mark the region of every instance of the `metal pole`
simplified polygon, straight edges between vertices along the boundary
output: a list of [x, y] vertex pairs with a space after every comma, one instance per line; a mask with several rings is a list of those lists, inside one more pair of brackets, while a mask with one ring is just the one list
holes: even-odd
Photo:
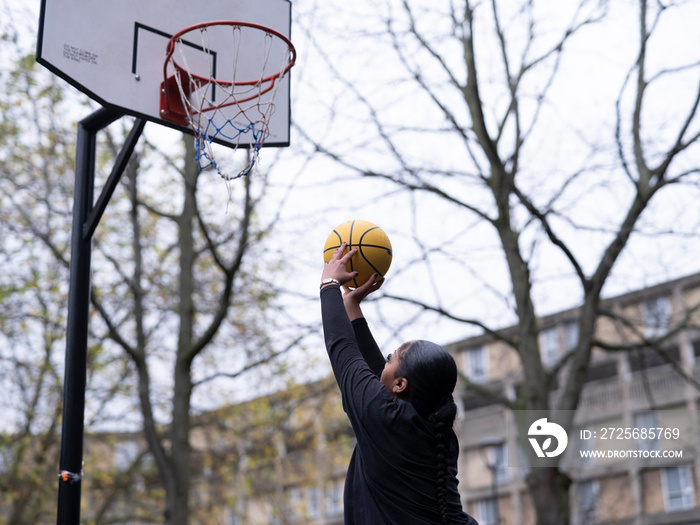
[[[497, 473], [499, 466], [496, 457], [497, 451], [503, 446], [503, 442], [496, 438], [485, 438], [479, 445], [479, 449], [484, 456], [485, 463], [491, 474], [491, 499], [494, 505], [493, 510], [494, 510], [493, 523], [500, 525], [500, 514], [498, 496], [498, 484]], [[489, 524], [492, 522], [489, 519]]]
[[91, 235], [84, 235], [86, 222], [93, 207], [96, 148], [96, 135], [98, 131], [121, 117], [122, 113], [111, 109], [101, 108], [79, 122], [77, 137], [74, 204], [72, 229], [65, 367], [61, 451], [60, 455], [57, 524], [62, 525], [78, 525], [80, 517], [80, 498], [82, 471], [84, 421], [90, 279], [91, 249]]

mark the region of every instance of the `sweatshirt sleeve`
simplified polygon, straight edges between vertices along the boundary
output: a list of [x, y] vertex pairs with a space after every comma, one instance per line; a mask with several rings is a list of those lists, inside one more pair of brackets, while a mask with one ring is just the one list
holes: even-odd
[[379, 378], [384, 368], [385, 360], [375, 340], [372, 335], [367, 322], [365, 318], [361, 317], [352, 321], [352, 325], [359, 348], [362, 355], [372, 372]]
[[[365, 410], [370, 404], [372, 400], [385, 395], [384, 388], [377, 376], [369, 367], [359, 347], [352, 324], [347, 316], [339, 288], [335, 286], [326, 286], [321, 291], [321, 304], [323, 327], [325, 343], [333, 371], [341, 392], [344, 408], [354, 426], [363, 418]], [[375, 345], [374, 356], [381, 355]]]

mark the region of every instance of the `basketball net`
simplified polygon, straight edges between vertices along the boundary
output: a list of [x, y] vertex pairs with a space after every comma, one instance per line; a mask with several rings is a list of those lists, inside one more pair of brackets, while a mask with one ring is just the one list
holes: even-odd
[[[164, 118], [187, 125], [193, 130], [197, 152], [196, 159], [201, 170], [212, 167], [226, 182], [249, 175], [258, 167], [260, 149], [269, 135], [269, 122], [275, 111], [275, 99], [280, 82], [295, 62], [295, 49], [286, 37], [266, 27], [242, 22], [219, 21], [200, 24], [186, 29], [173, 36], [169, 42], [164, 69], [164, 82], [162, 91], [161, 112]], [[248, 162], [239, 172], [230, 175], [217, 161], [212, 146], [218, 140], [227, 143], [236, 151], [240, 147], [249, 148]], [[220, 48], [222, 41], [227, 41], [226, 63], [222, 65], [220, 56], [224, 54]], [[215, 39], [218, 49], [213, 51], [211, 44]]]

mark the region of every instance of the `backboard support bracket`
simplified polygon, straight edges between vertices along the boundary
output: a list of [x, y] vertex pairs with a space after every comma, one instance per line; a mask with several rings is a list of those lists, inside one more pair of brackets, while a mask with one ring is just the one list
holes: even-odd
[[[183, 126], [189, 126], [189, 121], [187, 117], [187, 112], [180, 96], [167, 96], [168, 93], [177, 93], [179, 89], [177, 81], [174, 75], [167, 78], [161, 85], [160, 94], [160, 100], [161, 116], [165, 119]], [[189, 96], [189, 83], [182, 83], [182, 89], [186, 97]]]

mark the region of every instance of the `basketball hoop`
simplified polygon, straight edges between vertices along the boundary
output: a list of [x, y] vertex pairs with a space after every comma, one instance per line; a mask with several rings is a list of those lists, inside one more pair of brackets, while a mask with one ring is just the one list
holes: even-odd
[[[296, 51], [290, 40], [279, 32], [258, 24], [235, 21], [214, 21], [193, 25], [175, 34], [168, 43], [163, 71], [160, 109], [162, 118], [181, 125], [190, 127], [194, 133], [200, 170], [212, 167], [227, 181], [248, 175], [257, 165], [260, 149], [269, 135], [269, 122], [275, 110], [275, 99], [279, 84], [296, 61]], [[235, 148], [246, 147], [250, 149], [249, 162], [237, 175], [228, 175], [220, 169], [211, 147], [217, 139], [233, 143]], [[210, 42], [229, 42], [226, 49], [213, 49]]]

